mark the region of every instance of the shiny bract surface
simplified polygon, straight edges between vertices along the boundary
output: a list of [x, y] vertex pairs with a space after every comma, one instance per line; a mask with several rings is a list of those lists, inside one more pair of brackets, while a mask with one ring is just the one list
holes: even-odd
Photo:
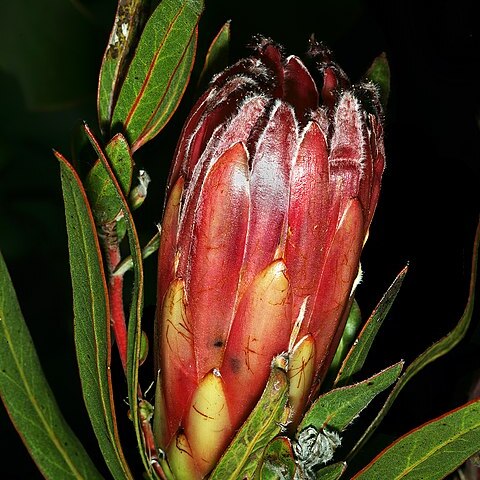
[[159, 251], [158, 302], [156, 325], [156, 359], [162, 386], [156, 409], [166, 423], [157, 433], [157, 442], [174, 459], [172, 469], [181, 478], [202, 478], [210, 471], [259, 398], [267, 381], [273, 357], [283, 352], [290, 352], [290, 401], [295, 422], [311, 394], [316, 391], [335, 352], [353, 297], [354, 284], [359, 272], [360, 256], [378, 199], [384, 163], [383, 135], [380, 106], [375, 88], [369, 83], [352, 87], [327, 50], [313, 41], [309, 52], [311, 73], [297, 56], [284, 57], [279, 47], [267, 39], [259, 39], [252, 55], [217, 75], [194, 107], [184, 127], [170, 176]]

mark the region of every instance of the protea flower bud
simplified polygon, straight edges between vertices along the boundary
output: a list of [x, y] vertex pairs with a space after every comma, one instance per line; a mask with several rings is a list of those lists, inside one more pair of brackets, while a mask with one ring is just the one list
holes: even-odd
[[203, 478], [212, 468], [226, 446], [251, 411], [265, 387], [273, 357], [287, 350], [290, 354], [290, 402], [295, 416], [300, 415], [310, 393], [318, 387], [335, 352], [351, 303], [354, 283], [359, 271], [359, 258], [378, 199], [384, 163], [382, 128], [376, 91], [369, 83], [351, 88], [344, 73], [329, 60], [327, 51], [314, 42], [310, 52], [319, 80], [318, 86], [304, 64], [295, 56], [283, 57], [279, 48], [268, 40], [259, 40], [254, 56], [244, 59], [217, 76], [193, 109], [182, 132], [170, 178], [159, 253], [157, 336], [159, 384], [156, 406], [158, 441], [179, 478]]

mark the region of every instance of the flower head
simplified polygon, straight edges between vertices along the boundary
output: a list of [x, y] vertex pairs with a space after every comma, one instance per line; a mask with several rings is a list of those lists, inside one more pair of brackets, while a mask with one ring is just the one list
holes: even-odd
[[297, 56], [284, 57], [279, 47], [267, 39], [259, 39], [253, 56], [243, 59], [214, 78], [193, 109], [182, 131], [169, 181], [167, 202], [163, 220], [159, 258], [157, 336], [159, 378], [158, 413], [165, 420], [158, 434], [160, 445], [167, 449], [173, 459], [179, 458], [177, 470], [190, 472], [191, 478], [200, 478], [207, 474], [257, 401], [265, 385], [273, 357], [287, 350], [290, 354], [290, 400], [295, 414], [300, 414], [310, 393], [322, 380], [340, 337], [351, 303], [354, 283], [359, 271], [359, 258], [378, 199], [384, 163], [383, 139], [380, 108], [375, 89], [368, 83], [351, 88], [343, 71], [329, 59], [329, 51], [312, 41], [310, 54], [316, 80]]

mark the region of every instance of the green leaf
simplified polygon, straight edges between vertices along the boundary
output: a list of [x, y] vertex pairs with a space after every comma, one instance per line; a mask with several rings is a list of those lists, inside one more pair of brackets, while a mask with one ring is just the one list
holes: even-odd
[[384, 108], [386, 108], [390, 92], [390, 70], [387, 58], [384, 52], [375, 58], [365, 76], [367, 80], [370, 80], [378, 86], [380, 95], [380, 100]]
[[366, 467], [353, 478], [360, 480], [375, 480], [380, 478], [417, 480], [441, 480], [480, 450], [480, 398], [421, 426], [402, 437], [382, 452]]
[[[159, 248], [160, 240], [160, 232], [157, 232], [149, 241], [142, 250], [141, 254], [143, 259], [147, 258]], [[113, 275], [122, 275], [133, 267], [133, 261], [132, 256], [128, 256], [121, 262], [113, 273]]]
[[98, 479], [102, 478], [81, 444], [64, 419], [44, 375], [28, 329], [26, 325], [6, 266], [0, 252], [0, 395], [11, 418], [31, 456], [44, 477], [52, 480], [83, 479]]
[[133, 219], [128, 203], [116, 178], [108, 159], [90, 129], [85, 124], [85, 131], [96, 153], [100, 159], [108, 174], [122, 208], [128, 235], [130, 250], [132, 257], [134, 278], [128, 325], [127, 360], [127, 380], [130, 411], [134, 426], [138, 446], [144, 466], [149, 477], [156, 476], [146, 452], [145, 439], [142, 432], [142, 420], [140, 416], [138, 403], [141, 397], [141, 393], [139, 385], [138, 374], [141, 352], [141, 338], [142, 334], [141, 323], [143, 308], [144, 286], [143, 266], [141, 258], [141, 252], [138, 237]]
[[478, 253], [480, 241], [480, 221], [477, 226], [472, 255], [471, 273], [468, 298], [463, 314], [455, 328], [443, 338], [428, 348], [408, 366], [392, 390], [384, 405], [376, 417], [349, 454], [347, 461], [352, 458], [370, 437], [378, 426], [383, 418], [386, 414], [401, 391], [411, 378], [412, 378], [427, 365], [447, 353], [459, 343], [464, 337], [470, 324], [473, 313], [478, 262]]
[[130, 472], [121, 447], [117, 429], [110, 372], [111, 341], [110, 336], [110, 316], [108, 302], [108, 294], [101, 254], [92, 213], [84, 190], [79, 177], [63, 156], [56, 152], [55, 154], [60, 163], [67, 229], [73, 295], [75, 343], [83, 394], [88, 413], [101, 450], [108, 467], [115, 479], [133, 479]]
[[220, 460], [208, 480], [240, 480], [253, 478], [266, 446], [282, 430], [282, 426], [288, 421], [289, 410], [286, 406], [288, 397], [288, 380], [286, 374], [286, 362], [283, 356], [279, 356], [274, 359], [270, 376], [265, 389], [258, 403]]
[[[97, 224], [103, 225], [112, 222], [119, 217], [122, 206], [117, 197], [115, 190], [105, 169], [100, 160], [97, 160], [87, 176], [85, 186], [89, 201]], [[125, 138], [121, 134], [117, 134], [106, 146], [106, 153], [124, 194], [128, 194], [131, 188], [134, 162], [131, 155], [130, 148]]]
[[99, 77], [98, 94], [97, 103], [99, 123], [104, 133], [110, 124], [113, 108], [118, 92], [119, 85], [125, 73], [126, 64], [128, 57], [134, 46], [138, 36], [138, 32], [142, 25], [142, 14], [145, 2], [144, 0], [119, 0], [113, 27], [103, 59]]
[[322, 468], [316, 472], [316, 480], [336, 480], [340, 478], [343, 473], [346, 469], [346, 463], [342, 462], [332, 464]]
[[203, 0], [163, 0], [155, 10], [146, 24], [119, 95], [112, 117], [112, 125], [114, 129], [122, 128], [134, 151], [158, 134], [174, 112], [187, 86], [194, 60], [197, 37], [197, 26], [203, 7]]
[[227, 21], [222, 27], [213, 40], [208, 50], [203, 68], [199, 78], [198, 86], [203, 90], [202, 86], [207, 84], [211, 80], [212, 76], [225, 68], [228, 64], [230, 37], [230, 21]]
[[343, 362], [354, 340], [362, 321], [361, 312], [358, 303], [354, 300], [340, 341], [328, 371], [327, 376], [321, 385], [325, 390], [325, 386], [331, 386], [332, 380], [336, 377]]
[[377, 333], [382, 325], [399, 291], [407, 271], [408, 267], [404, 267], [382, 298], [372, 313], [346, 357], [341, 367], [334, 384], [336, 386], [341, 386], [347, 384], [355, 374], [361, 370]]
[[362, 382], [349, 386], [339, 388], [330, 391], [318, 398], [307, 412], [299, 425], [298, 431], [300, 432], [312, 425], [318, 432], [326, 427], [338, 432], [343, 431], [373, 399], [378, 394], [383, 391], [395, 382], [400, 374], [403, 367], [403, 362], [399, 362], [390, 367]]
[[260, 480], [274, 480], [291, 479], [295, 478], [295, 473], [297, 469], [294, 458], [292, 448], [290, 441], [287, 437], [277, 437], [267, 445], [257, 477]]

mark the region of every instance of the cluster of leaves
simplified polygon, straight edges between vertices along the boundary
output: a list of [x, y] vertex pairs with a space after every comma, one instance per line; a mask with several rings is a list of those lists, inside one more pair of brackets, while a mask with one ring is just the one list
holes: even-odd
[[[74, 167], [61, 153], [55, 153], [60, 165], [68, 235], [71, 273], [74, 296], [75, 342], [85, 404], [105, 462], [115, 479], [133, 479], [134, 475], [126, 459], [118, 431], [110, 367], [112, 308], [111, 284], [128, 269], [133, 269], [133, 285], [128, 318], [124, 332], [125, 348], [124, 366], [127, 383], [130, 415], [145, 473], [148, 478], [173, 478], [167, 460], [155, 446], [150, 425], [152, 407], [144, 398], [139, 382], [139, 369], [142, 355], [143, 259], [158, 248], [158, 234], [141, 249], [132, 211], [144, 198], [145, 192], [133, 183], [135, 168], [133, 153], [160, 132], [175, 111], [188, 83], [195, 56], [199, 21], [203, 8], [202, 0], [163, 0], [147, 15], [146, 1], [138, 0], [120, 0], [99, 78], [98, 115], [105, 148], [86, 124], [83, 131], [97, 159], [86, 176], [81, 174], [85, 166]], [[470, 290], [466, 309], [455, 329], [428, 349], [406, 368], [399, 362], [362, 381], [357, 380], [371, 346], [399, 290], [406, 273], [406, 268], [399, 274], [357, 336], [360, 319], [358, 305], [353, 305], [343, 338], [329, 374], [330, 386], [312, 403], [295, 432], [288, 431], [288, 356], [279, 356], [273, 361], [271, 375], [261, 399], [210, 475], [210, 479], [344, 479], [347, 464], [371, 436], [406, 383], [426, 365], [452, 349], [464, 336], [472, 316], [479, 238], [478, 231], [473, 255]], [[103, 478], [86, 451], [63, 418], [42, 371], [4, 262], [0, 255], [0, 393], [12, 420], [42, 474], [48, 479]], [[396, 441], [362, 470], [352, 475], [355, 479], [398, 478], [442, 479], [480, 449], [480, 400], [476, 400], [425, 425]], [[376, 396], [388, 389], [389, 393], [380, 411], [351, 449], [340, 460], [334, 455], [347, 429]], [[223, 57], [229, 36], [228, 23], [215, 38], [206, 58], [204, 74]], [[374, 63], [368, 75], [387, 92], [388, 78], [385, 59]], [[113, 265], [105, 255], [110, 246], [116, 248], [125, 236], [131, 256]], [[122, 325], [116, 325], [117, 344], [122, 337]]]

